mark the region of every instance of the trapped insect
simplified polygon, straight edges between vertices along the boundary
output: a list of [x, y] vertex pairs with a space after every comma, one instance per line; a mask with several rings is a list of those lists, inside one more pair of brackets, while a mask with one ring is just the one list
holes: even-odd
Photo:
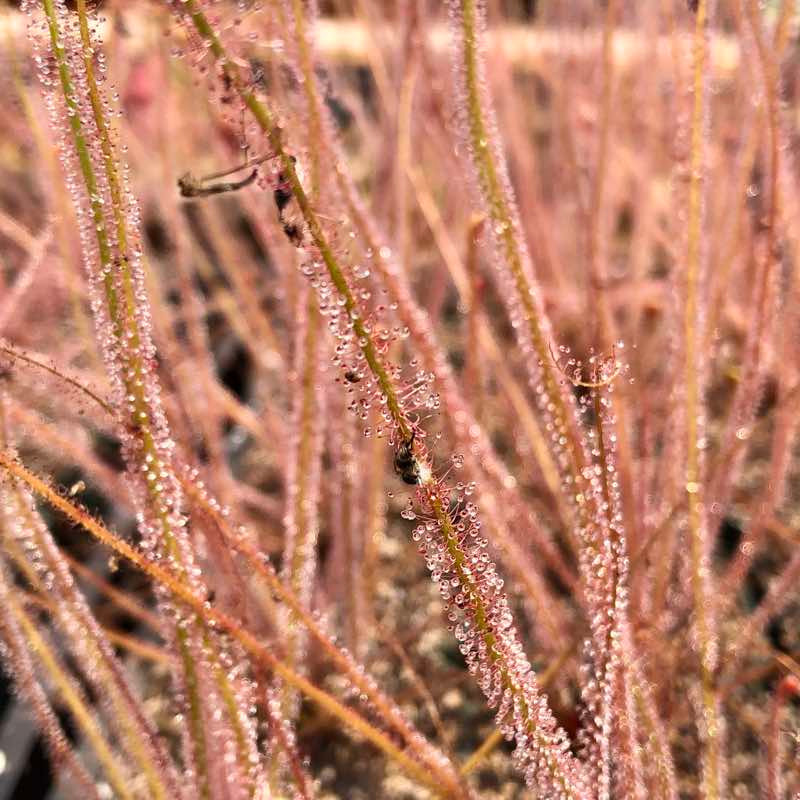
[[182, 198], [189, 198], [204, 197], [238, 190], [254, 182], [257, 176], [258, 172], [255, 168], [249, 175], [239, 181], [227, 182], [219, 182], [208, 185], [203, 185], [208, 178], [195, 178], [191, 173], [187, 172], [178, 179], [178, 184]]
[[[231, 169], [197, 178], [190, 172], [186, 172], [177, 181], [181, 196], [188, 199], [202, 198], [214, 195], [237, 191], [253, 183], [258, 175], [258, 165], [269, 159], [278, 157], [271, 153], [257, 159], [248, 161]], [[280, 170], [276, 177], [276, 184], [273, 190], [273, 197], [283, 231], [291, 243], [296, 247], [301, 247], [304, 241], [302, 216], [297, 209], [292, 210], [293, 193], [289, 177], [285, 170]], [[237, 181], [217, 181], [215, 180], [242, 170], [250, 166], [256, 166], [249, 175]], [[289, 155], [292, 164], [296, 166], [297, 160], [294, 155]]]
[[[273, 192], [273, 196], [283, 230], [289, 240], [294, 246], [299, 248], [303, 243], [303, 229], [302, 216], [297, 213], [287, 214], [287, 210], [290, 206], [293, 196], [292, 188], [286, 170], [282, 170], [278, 173], [276, 186]], [[288, 157], [293, 165], [297, 165], [297, 159], [293, 154]]]
[[[229, 169], [198, 178], [194, 176], [191, 172], [187, 172], [180, 177], [177, 182], [182, 198], [196, 198], [236, 191], [253, 183], [257, 178], [259, 165], [275, 157], [275, 153], [269, 153], [254, 159], [248, 159], [244, 163]], [[253, 167], [249, 175], [237, 181], [218, 181], [216, 180], [248, 168]], [[217, 181], [212, 184], [208, 181]]]
[[402, 442], [397, 449], [394, 459], [394, 469], [404, 482], [411, 485], [417, 485], [420, 481], [420, 477], [419, 466], [413, 452], [413, 448], [416, 432], [412, 432], [410, 438]]

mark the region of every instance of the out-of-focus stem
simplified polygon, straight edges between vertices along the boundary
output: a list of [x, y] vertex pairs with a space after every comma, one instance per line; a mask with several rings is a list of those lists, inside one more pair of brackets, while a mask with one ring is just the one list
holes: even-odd
[[36, 626], [19, 604], [11, 591], [5, 593], [5, 609], [20, 627], [31, 651], [37, 656], [49, 678], [57, 688], [61, 698], [72, 714], [78, 726], [86, 737], [108, 777], [110, 783], [117, 795], [124, 800], [133, 800], [134, 796], [129, 789], [129, 782], [122, 766], [106, 742], [106, 737], [83, 699], [59, 663], [55, 654], [36, 628]]
[[677, 792], [674, 767], [667, 739], [661, 721], [658, 717], [646, 679], [637, 664], [631, 671], [631, 688], [636, 709], [641, 722], [641, 727], [650, 749], [645, 751], [649, 758], [651, 753], [654, 763], [652, 770], [655, 774], [655, 780], [658, 788], [655, 797], [661, 800], [676, 800]]
[[[375, 604], [379, 563], [379, 545], [384, 535], [386, 524], [386, 503], [384, 497], [384, 486], [385, 444], [377, 437], [373, 437], [363, 450], [361, 470], [367, 475], [367, 508], [363, 519], [364, 541], [362, 575], [365, 609], [368, 617], [376, 618]], [[379, 411], [372, 409], [371, 419], [375, 425], [378, 421]]]
[[323, 145], [322, 122], [319, 98], [316, 91], [317, 82], [313, 64], [305, 11], [303, 0], [291, 0], [291, 4], [294, 24], [292, 28], [300, 67], [303, 78], [302, 85], [306, 98], [309, 117], [309, 130], [308, 134], [311, 169], [311, 177], [310, 192], [313, 199], [318, 195], [321, 183], [320, 164], [320, 155]]
[[486, 219], [481, 215], [473, 215], [467, 230], [465, 263], [469, 284], [467, 300], [467, 342], [464, 381], [468, 393], [473, 399], [474, 413], [478, 424], [482, 424], [483, 414], [482, 399], [484, 395], [482, 391], [483, 375], [480, 356], [480, 312], [482, 280], [478, 260], [478, 239]]
[[440, 764], [441, 755], [420, 744], [425, 740], [388, 697], [384, 695], [374, 682], [348, 653], [339, 648], [306, 608], [293, 590], [282, 581], [249, 544], [232, 530], [224, 517], [204, 500], [203, 496], [187, 485], [187, 491], [204, 509], [217, 525], [229, 546], [245, 558], [249, 567], [289, 609], [297, 623], [303, 625], [335, 665], [369, 700], [387, 725], [393, 728], [415, 754], [417, 759], [428, 766], [444, 785], [455, 785], [454, 776], [449, 773], [448, 768]]
[[702, 795], [709, 800], [720, 798], [721, 756], [721, 725], [714, 681], [716, 658], [710, 617], [712, 596], [705, 531], [700, 452], [701, 379], [698, 363], [701, 331], [699, 326], [700, 254], [702, 215], [702, 186], [704, 163], [704, 132], [706, 112], [705, 92], [707, 49], [706, 42], [707, 0], [699, 0], [696, 13], [694, 42], [693, 83], [693, 106], [691, 126], [690, 178], [687, 219], [686, 294], [684, 329], [685, 342], [686, 432], [687, 439], [686, 492], [690, 546], [690, 562], [695, 631], [700, 664], [701, 717], [699, 725], [704, 754]]
[[781, 753], [780, 740], [781, 734], [780, 723], [784, 705], [790, 697], [800, 695], [800, 679], [793, 675], [788, 675], [780, 681], [773, 697], [770, 712], [769, 727], [766, 737], [767, 748], [766, 779], [766, 786], [765, 795], [766, 800], [780, 800], [783, 796], [783, 784], [781, 772]]
[[[298, 428], [300, 435], [298, 451], [298, 490], [295, 500], [294, 512], [297, 522], [297, 540], [293, 545], [288, 574], [288, 583], [294, 593], [301, 597], [308, 594], [306, 567], [309, 549], [314, 547], [312, 526], [314, 522], [309, 518], [310, 504], [308, 480], [313, 469], [315, 426], [317, 422], [315, 397], [318, 362], [317, 357], [319, 320], [312, 293], [308, 292], [305, 334], [300, 342], [301, 362], [299, 395], [300, 403]], [[287, 660], [293, 666], [296, 652]]]
[[[317, 546], [320, 460], [322, 456], [320, 392], [318, 385], [320, 375], [319, 340], [323, 331], [313, 289], [301, 285], [296, 304], [295, 343], [295, 385], [292, 389], [292, 434], [290, 438], [286, 489], [287, 505], [285, 521], [286, 537], [283, 577], [291, 591], [301, 599], [304, 607], [310, 607], [317, 567], [316, 550]], [[292, 611], [280, 625], [285, 631], [285, 663], [293, 669], [302, 673], [306, 636]], [[296, 692], [285, 686], [282, 692], [283, 716], [292, 721], [297, 716]]]
[[589, 202], [588, 263], [589, 308], [594, 315], [600, 340], [606, 348], [612, 343], [612, 321], [604, 286], [607, 280], [607, 272], [600, 253], [600, 241], [602, 208], [608, 158], [609, 134], [612, 121], [611, 104], [614, 73], [613, 51], [615, 26], [617, 13], [617, 0], [609, 0], [606, 7], [602, 44], [602, 87], [600, 103], [600, 132], [594, 177]]
[[35, 366], [64, 381], [80, 391], [86, 394], [111, 416], [115, 415], [112, 406], [87, 386], [79, 381], [75, 380], [65, 373], [13, 347], [0, 343], [0, 351], [10, 357], [24, 362], [30, 365]]
[[[163, 649], [111, 628], [101, 625], [100, 628], [110, 643], [120, 647], [135, 656], [154, 663], [169, 666], [174, 665], [174, 659], [170, 653]], [[58, 614], [58, 608], [55, 603], [42, 595], [26, 592], [21, 595], [25, 603], [46, 611], [54, 616]], [[21, 560], [17, 555], [13, 556], [16, 565], [21, 566]]]

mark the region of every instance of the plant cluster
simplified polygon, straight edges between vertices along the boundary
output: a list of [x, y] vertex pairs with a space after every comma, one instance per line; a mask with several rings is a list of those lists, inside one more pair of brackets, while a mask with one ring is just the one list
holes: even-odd
[[291, 0], [173, 0], [132, 4], [26, 0], [0, 18], [6, 37], [0, 203], [3, 296], [0, 300], [0, 646], [6, 672], [38, 725], [64, 796], [222, 800], [282, 798], [536, 798], [548, 799], [789, 797], [800, 791], [796, 699], [800, 694], [800, 462], [797, 457], [800, 386], [800, 16], [793, 2], [588, 3], [380, 2]]

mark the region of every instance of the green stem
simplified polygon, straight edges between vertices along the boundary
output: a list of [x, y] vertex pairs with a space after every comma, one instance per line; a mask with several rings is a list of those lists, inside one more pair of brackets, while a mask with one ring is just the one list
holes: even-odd
[[278, 159], [307, 225], [313, 241], [323, 260], [334, 285], [344, 301], [344, 308], [352, 322], [353, 331], [363, 355], [375, 378], [386, 401], [387, 408], [402, 438], [407, 441], [411, 435], [411, 426], [403, 411], [396, 391], [389, 374], [382, 362], [378, 351], [360, 316], [360, 311], [342, 270], [325, 235], [319, 220], [300, 181], [292, 158], [283, 145], [280, 128], [273, 113], [243, 82], [239, 69], [228, 57], [221, 42], [203, 13], [198, 9], [195, 0], [186, 0], [183, 5], [197, 31], [209, 46], [209, 52], [220, 62], [222, 70], [229, 79], [269, 140], [273, 152]]
[[[126, 222], [112, 146], [93, 69], [85, 0], [78, 0], [78, 11], [84, 62], [90, 102], [101, 145], [105, 170], [111, 196], [121, 258], [115, 263], [104, 219], [104, 208], [88, 145], [79, 113], [79, 107], [58, 25], [58, 19], [53, 0], [42, 0], [53, 50], [56, 60], [70, 128], [82, 176], [89, 198], [100, 260], [109, 318], [125, 362], [120, 370], [127, 396], [133, 397], [133, 410], [129, 425], [139, 439], [144, 460], [150, 467], [146, 474], [147, 490], [151, 506], [159, 520], [168, 553], [180, 563], [180, 554], [171, 526], [158, 474], [161, 465], [158, 450], [149, 428], [150, 410], [145, 393], [144, 369], [139, 353], [141, 338], [135, 314], [135, 292], [128, 259]], [[195, 665], [186, 630], [176, 627], [176, 634], [185, 676], [191, 729], [201, 793], [204, 798], [210, 797], [202, 706]], [[113, 274], [115, 268], [121, 271], [127, 306], [122, 316]]]
[[[467, 564], [467, 556], [461, 547], [452, 520], [436, 490], [434, 481], [428, 484], [428, 500], [444, 538], [448, 553], [452, 560], [454, 568], [462, 587], [468, 593], [474, 622], [485, 645], [488, 657], [492, 664], [499, 667], [502, 685], [515, 696], [521, 716], [524, 718], [528, 733], [538, 741], [542, 753], [547, 754], [551, 744], [538, 728], [531, 716], [532, 710], [529, 706], [523, 687], [516, 682], [510, 673], [502, 652], [497, 648], [498, 640], [488, 620], [488, 612], [475, 582], [465, 568]], [[560, 787], [564, 798], [573, 798], [577, 797], [568, 775], [564, 774], [553, 760], [545, 756], [544, 760], [553, 782]]]

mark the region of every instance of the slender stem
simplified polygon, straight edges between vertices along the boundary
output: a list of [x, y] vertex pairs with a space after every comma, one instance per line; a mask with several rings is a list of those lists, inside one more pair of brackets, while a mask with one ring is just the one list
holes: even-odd
[[[547, 753], [547, 742], [534, 721], [532, 708], [530, 708], [522, 687], [514, 679], [504, 658], [496, 635], [489, 622], [489, 613], [476, 583], [467, 567], [467, 558], [460, 544], [450, 516], [436, 490], [436, 484], [430, 483], [426, 488], [429, 503], [445, 540], [448, 553], [452, 559], [455, 571], [464, 590], [468, 593], [475, 625], [478, 630], [491, 662], [500, 669], [500, 680], [505, 690], [513, 695], [518, 704], [519, 713], [529, 734], [538, 740], [543, 751]], [[572, 777], [560, 771], [557, 764], [549, 758], [544, 758], [544, 764], [554, 783], [560, 787], [564, 797], [571, 798], [578, 796], [573, 787]]]
[[541, 375], [537, 377], [544, 389], [554, 430], [558, 433], [559, 444], [565, 446], [568, 465], [560, 465], [561, 489], [566, 496], [567, 505], [576, 511], [581, 528], [587, 528], [592, 524], [587, 503], [591, 498], [581, 488], [584, 483], [582, 476], [588, 461], [574, 424], [566, 396], [561, 387], [561, 378], [550, 354], [549, 325], [539, 301], [539, 293], [526, 272], [527, 255], [521, 242], [513, 198], [506, 189], [495, 151], [495, 137], [487, 120], [478, 43], [480, 39], [478, 8], [479, 0], [464, 0], [459, 3], [461, 23], [460, 38], [461, 56], [466, 94], [466, 117], [471, 153], [487, 215], [502, 259], [510, 274], [526, 331], [533, 348], [532, 361], [538, 362]]
[[358, 305], [344, 274], [325, 235], [317, 215], [298, 177], [294, 161], [284, 147], [281, 135], [281, 130], [273, 113], [242, 80], [238, 67], [227, 55], [221, 42], [203, 13], [198, 8], [195, 0], [187, 0], [181, 5], [189, 15], [197, 31], [209, 46], [209, 51], [221, 64], [223, 70], [239, 93], [243, 101], [267, 136], [305, 220], [314, 243], [320, 254], [336, 289], [344, 301], [344, 308], [352, 322], [353, 330], [364, 357], [375, 377], [386, 402], [387, 408], [403, 440], [411, 438], [411, 426], [402, 409], [395, 387], [374, 343], [361, 318]]
[[0, 351], [10, 357], [39, 368], [64, 381], [75, 388], [83, 392], [99, 405], [102, 409], [112, 416], [114, 415], [114, 409], [110, 404], [84, 384], [53, 367], [11, 346], [0, 344]]
[[[467, 775], [474, 771], [479, 765], [503, 740], [502, 732], [495, 728], [472, 754], [464, 762], [459, 770], [462, 775]], [[578, 642], [574, 641], [567, 646], [559, 654], [538, 677], [539, 687], [545, 689], [558, 674], [570, 656], [575, 652]]]
[[685, 366], [687, 459], [685, 488], [687, 501], [690, 544], [691, 580], [695, 627], [699, 653], [701, 685], [701, 709], [700, 734], [704, 749], [703, 796], [711, 800], [719, 798], [721, 732], [714, 679], [716, 661], [709, 607], [712, 595], [709, 585], [710, 575], [707, 562], [700, 452], [701, 383], [698, 365], [700, 329], [699, 324], [700, 250], [702, 218], [702, 197], [704, 160], [705, 88], [707, 52], [706, 42], [707, 0], [698, 0], [694, 41], [693, 101], [687, 231], [686, 296], [684, 328], [686, 356]]
[[386, 724], [395, 730], [418, 760], [426, 765], [437, 778], [440, 784], [455, 796], [461, 796], [458, 781], [443, 764], [441, 754], [420, 744], [426, 741], [394, 704], [376, 685], [349, 653], [340, 649], [304, 606], [293, 589], [285, 584], [245, 539], [234, 532], [223, 515], [206, 500], [203, 494], [187, 483], [185, 487], [188, 495], [201, 506], [204, 512], [218, 527], [227, 545], [244, 557], [248, 566], [288, 608], [296, 622], [303, 625], [338, 669], [366, 696]]
[[300, 69], [303, 77], [302, 84], [306, 97], [309, 125], [308, 137], [311, 166], [311, 197], [317, 198], [321, 185], [320, 155], [323, 145], [322, 118], [317, 88], [317, 79], [315, 74], [303, 0], [291, 0], [293, 22], [292, 31], [297, 49]]
[[49, 678], [57, 689], [60, 697], [73, 716], [101, 763], [117, 796], [125, 800], [133, 800], [134, 796], [129, 788], [129, 782], [116, 756], [107, 744], [106, 737], [87, 705], [58, 661], [57, 657], [33, 622], [18, 603], [12, 592], [4, 592], [5, 607], [10, 616], [18, 623], [31, 650], [38, 658]]

